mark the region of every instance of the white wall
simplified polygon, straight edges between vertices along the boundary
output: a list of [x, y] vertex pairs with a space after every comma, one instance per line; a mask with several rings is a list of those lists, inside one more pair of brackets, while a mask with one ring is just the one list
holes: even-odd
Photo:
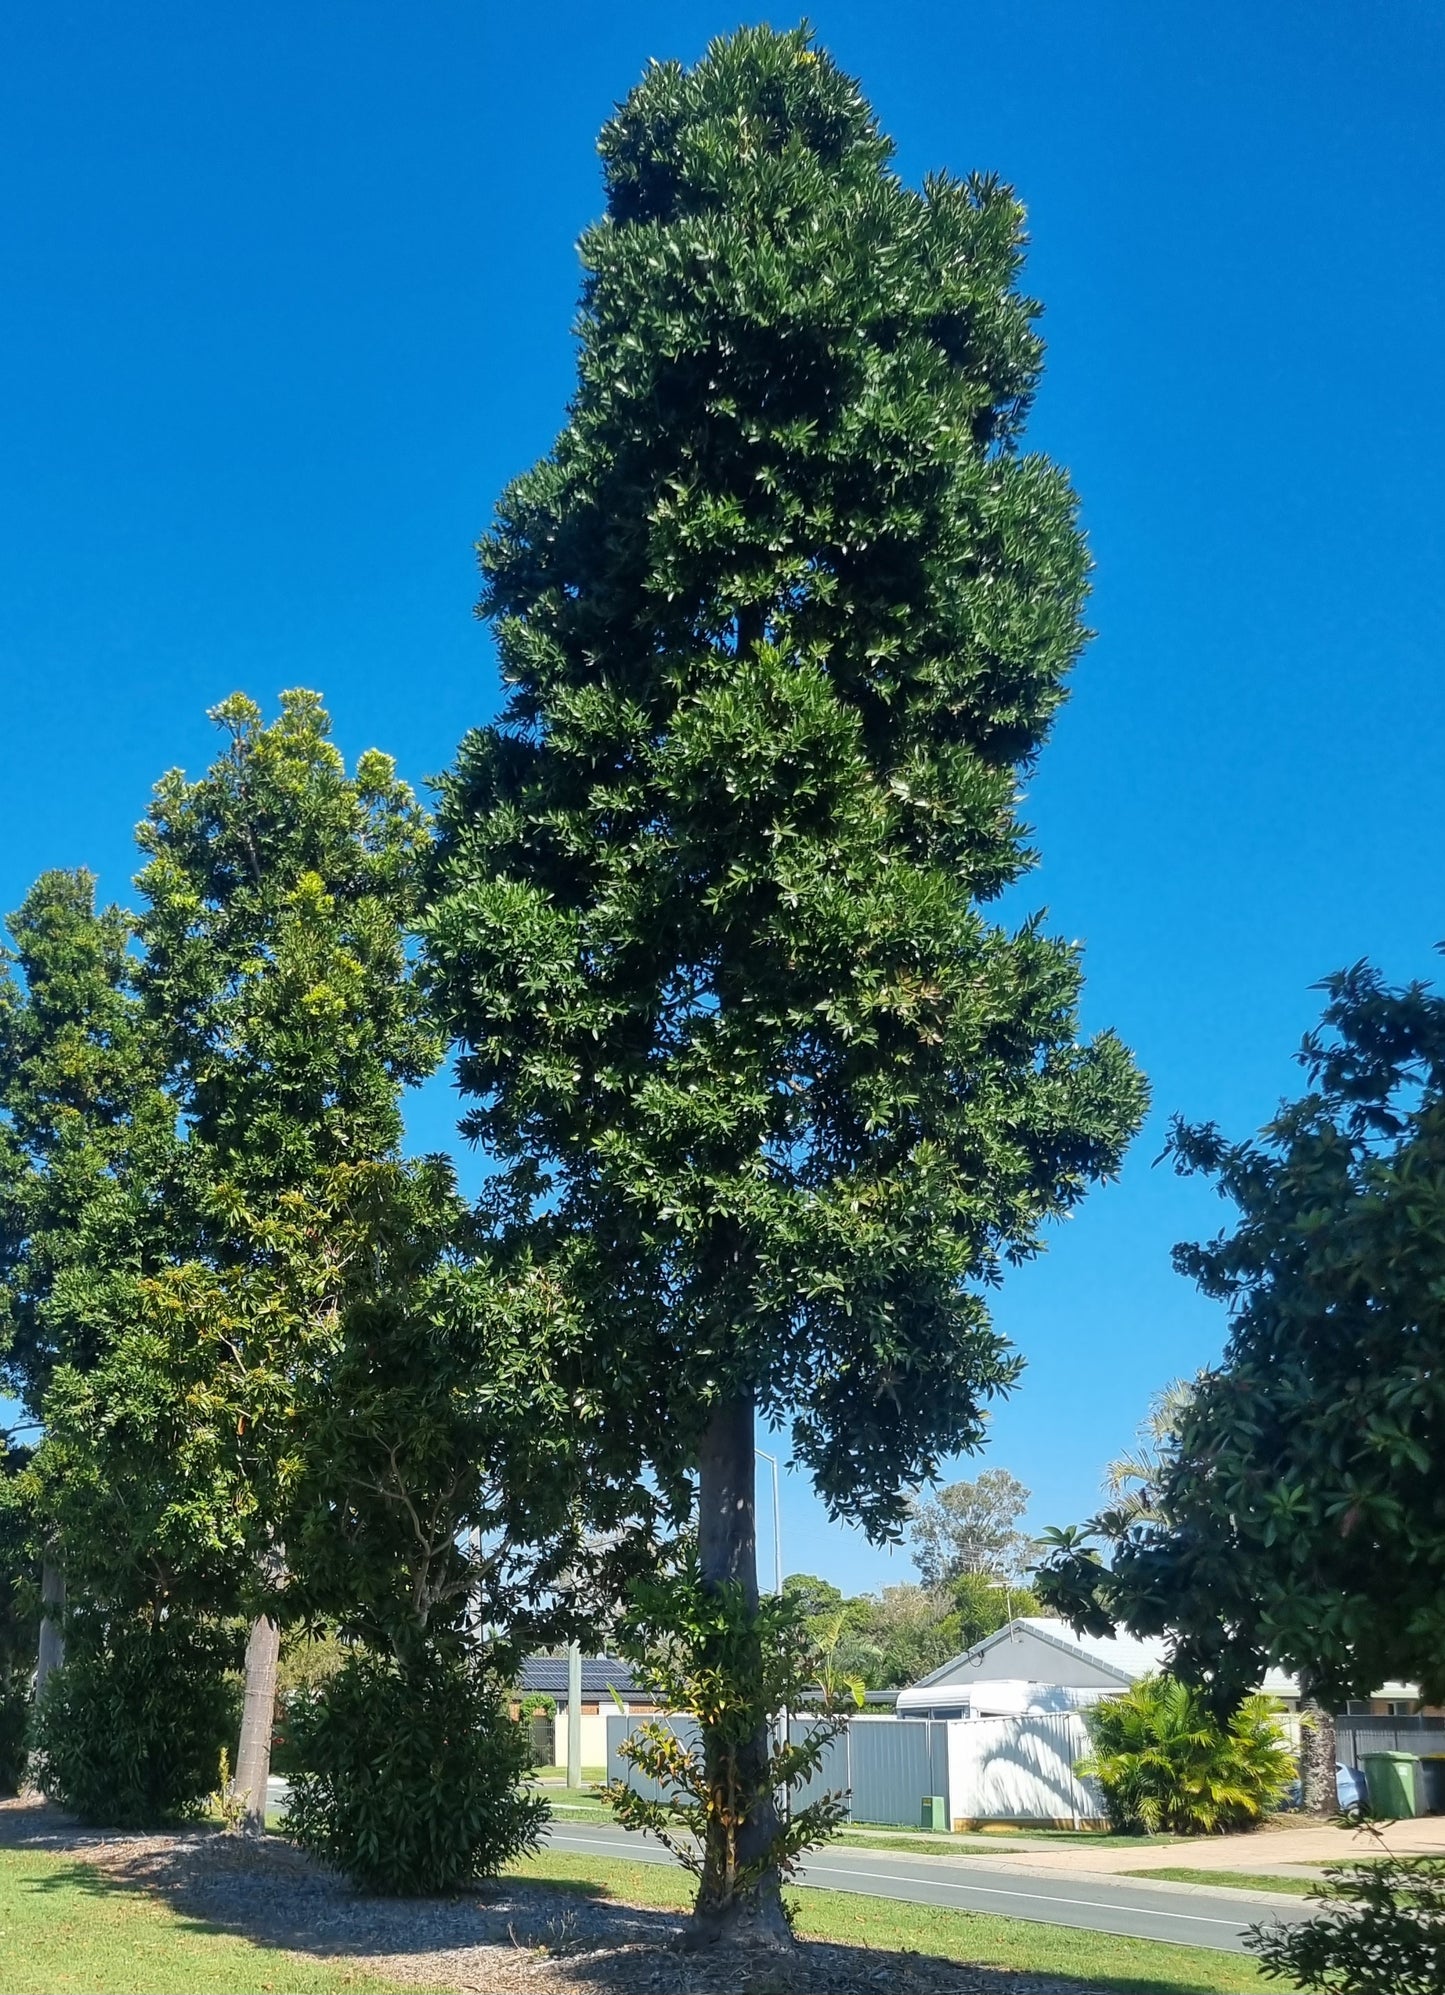
[[[608, 1713], [616, 1708], [609, 1701], [600, 1711], [589, 1712], [584, 1709], [580, 1715], [581, 1765], [592, 1768], [605, 1767], [607, 1759], [606, 1721]], [[569, 1706], [562, 1701], [558, 1707], [556, 1722], [556, 1748], [559, 1763], [565, 1770], [568, 1760], [568, 1744]]]
[[1106, 1815], [1102, 1796], [1092, 1784], [1079, 1781], [1073, 1773], [1073, 1763], [1089, 1751], [1089, 1736], [1083, 1719], [1076, 1712], [951, 1721], [948, 1727], [949, 1811], [953, 1823], [975, 1821], [1094, 1822]]
[[896, 1708], [897, 1717], [957, 1714], [962, 1704], [964, 1718], [1022, 1715], [1031, 1712], [1053, 1712], [1088, 1708], [1106, 1696], [1119, 1694], [1123, 1687], [1117, 1684], [1111, 1691], [1034, 1680], [994, 1678], [961, 1683], [911, 1687], [899, 1692]]

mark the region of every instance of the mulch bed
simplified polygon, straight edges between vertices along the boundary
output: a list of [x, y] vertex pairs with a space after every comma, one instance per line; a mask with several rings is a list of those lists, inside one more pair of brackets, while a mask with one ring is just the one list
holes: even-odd
[[252, 1941], [318, 1959], [344, 1960], [389, 1981], [467, 1995], [720, 1995], [752, 1990], [752, 1995], [859, 1995], [875, 1989], [893, 1995], [1091, 1995], [1080, 1983], [968, 1966], [922, 1954], [804, 1941], [786, 1958], [721, 1946], [690, 1954], [678, 1951], [683, 1916], [510, 1878], [451, 1899], [403, 1900], [366, 1897], [276, 1835], [254, 1842], [209, 1828], [158, 1834], [104, 1833], [84, 1828], [47, 1804], [28, 1798], [0, 1803], [0, 1847], [65, 1854], [127, 1886], [153, 1893], [176, 1911]]

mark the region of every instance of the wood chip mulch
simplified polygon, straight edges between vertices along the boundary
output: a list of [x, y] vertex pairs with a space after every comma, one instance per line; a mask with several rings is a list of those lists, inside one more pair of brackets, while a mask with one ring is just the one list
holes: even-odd
[[105, 1833], [84, 1828], [48, 1804], [27, 1797], [0, 1803], [0, 1847], [60, 1853], [99, 1869], [120, 1884], [153, 1893], [177, 1912], [265, 1946], [354, 1966], [395, 1984], [474, 1995], [776, 1995], [1008, 1995], [1098, 1995], [1078, 1980], [1022, 1975], [906, 1952], [804, 1940], [786, 1957], [721, 1946], [694, 1953], [678, 1951], [683, 1916], [510, 1878], [452, 1899], [406, 1900], [365, 1897], [277, 1835], [255, 1842], [208, 1828], [159, 1834]]

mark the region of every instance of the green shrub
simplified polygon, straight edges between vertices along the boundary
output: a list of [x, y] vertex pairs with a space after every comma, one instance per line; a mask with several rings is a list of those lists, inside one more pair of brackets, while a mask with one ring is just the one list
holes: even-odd
[[36, 1771], [44, 1794], [88, 1822], [117, 1827], [145, 1827], [199, 1816], [215, 1786], [219, 1751], [234, 1734], [238, 1712], [236, 1684], [226, 1673], [237, 1662], [237, 1632], [187, 1617], [146, 1613], [110, 1617], [77, 1615], [69, 1621], [66, 1664], [50, 1677], [35, 1719]]
[[1269, 1979], [1289, 1979], [1297, 1989], [1331, 1995], [1438, 1995], [1445, 1986], [1445, 1859], [1391, 1857], [1382, 1861], [1329, 1869], [1316, 1898], [1328, 1907], [1320, 1916], [1292, 1926], [1273, 1925], [1253, 1927], [1246, 1941]]
[[291, 1704], [291, 1750], [301, 1770], [292, 1780], [287, 1829], [300, 1845], [338, 1867], [363, 1889], [398, 1895], [434, 1894], [458, 1889], [538, 1845], [546, 1802], [521, 1788], [529, 1757], [526, 1728], [507, 1717], [499, 1690], [484, 1672], [465, 1659], [429, 1655], [404, 1667], [392, 1658], [358, 1648], [326, 1683]]
[[18, 1792], [24, 1780], [28, 1756], [31, 1709], [29, 1673], [11, 1669], [0, 1672], [0, 1796], [12, 1796]]
[[1085, 1714], [1094, 1751], [1075, 1767], [1080, 1777], [1094, 1779], [1103, 1791], [1112, 1828], [1122, 1833], [1212, 1834], [1251, 1828], [1280, 1801], [1296, 1774], [1295, 1762], [1281, 1737], [1272, 1701], [1260, 1695], [1247, 1698], [1229, 1720], [1220, 1720], [1200, 1692], [1166, 1675], [1141, 1679], [1123, 1696], [1107, 1699]]

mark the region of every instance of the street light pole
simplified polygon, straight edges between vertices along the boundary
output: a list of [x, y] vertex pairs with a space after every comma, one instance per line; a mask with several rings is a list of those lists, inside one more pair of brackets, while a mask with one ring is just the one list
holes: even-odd
[[781, 1595], [783, 1588], [783, 1575], [779, 1491], [779, 1468], [776, 1456], [755, 1447], [755, 1456], [770, 1464], [772, 1484], [774, 1551], [774, 1593]]
[[575, 1641], [568, 1646], [567, 1671], [568, 1720], [567, 1727], [567, 1787], [574, 1790], [581, 1788], [581, 1657], [580, 1644]]
[[[783, 1568], [782, 1559], [778, 1461], [775, 1455], [755, 1447], [755, 1456], [770, 1465], [772, 1482], [774, 1555], [774, 1593], [780, 1597], [783, 1590]], [[790, 1724], [788, 1711], [784, 1709], [779, 1715], [777, 1726], [777, 1745], [785, 1749], [790, 1737]], [[778, 1798], [785, 1821], [791, 1814], [791, 1791], [785, 1787]]]

